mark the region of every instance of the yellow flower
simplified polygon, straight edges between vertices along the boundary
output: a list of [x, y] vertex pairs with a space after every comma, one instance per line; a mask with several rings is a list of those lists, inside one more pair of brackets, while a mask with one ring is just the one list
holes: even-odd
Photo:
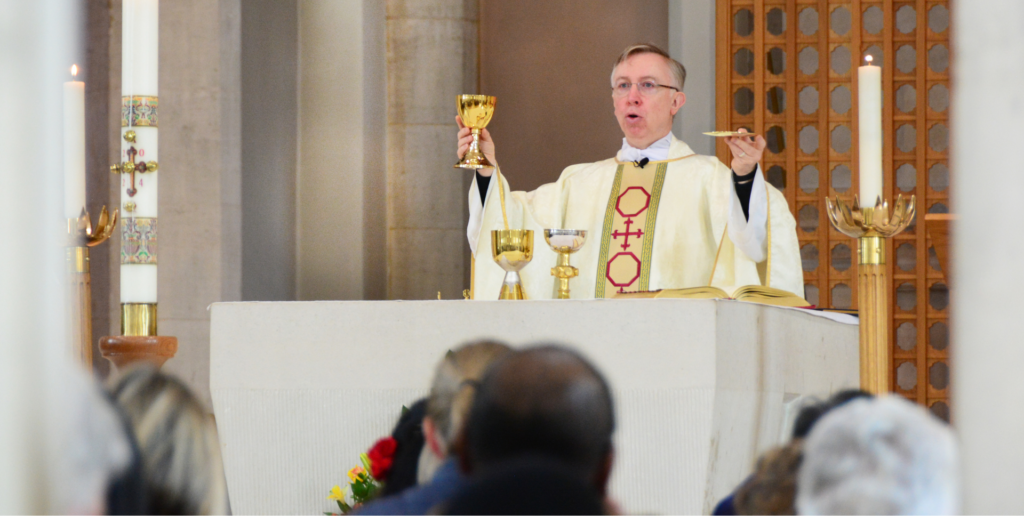
[[326, 498], [330, 500], [335, 500], [339, 501], [344, 502], [345, 498], [345, 493], [341, 490], [340, 486], [334, 486], [331, 490], [331, 494]]
[[356, 482], [360, 479], [358, 478], [366, 472], [361, 466], [357, 466], [348, 471], [348, 476], [352, 482]]

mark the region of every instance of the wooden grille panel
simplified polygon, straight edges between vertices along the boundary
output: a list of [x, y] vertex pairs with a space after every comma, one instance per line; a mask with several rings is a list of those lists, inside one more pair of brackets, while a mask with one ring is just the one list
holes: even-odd
[[[857, 307], [856, 242], [830, 227], [825, 209], [824, 197], [839, 197], [851, 202], [858, 189], [857, 68], [868, 53], [883, 67], [883, 192], [890, 201], [899, 193], [918, 196], [918, 221], [926, 214], [949, 211], [948, 139], [950, 35], [948, 0], [732, 0], [717, 2], [717, 129], [747, 128], [767, 137], [769, 144], [763, 164], [767, 179], [783, 191], [797, 220], [807, 300], [822, 307], [847, 308]], [[892, 285], [892, 376], [894, 391], [925, 405], [940, 417], [949, 418], [949, 295], [923, 226], [915, 222], [907, 231], [891, 240], [887, 249], [887, 266]], [[717, 154], [725, 163], [732, 159], [723, 141], [718, 143]]]

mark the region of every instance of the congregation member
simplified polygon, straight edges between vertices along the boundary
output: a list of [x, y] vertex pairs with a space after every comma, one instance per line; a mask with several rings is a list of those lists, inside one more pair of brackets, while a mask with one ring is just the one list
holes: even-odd
[[426, 415], [422, 420], [422, 428], [425, 440], [424, 454], [440, 462], [440, 466], [434, 471], [424, 474], [427, 479], [423, 484], [406, 490], [394, 496], [378, 499], [359, 508], [358, 514], [425, 514], [436, 505], [447, 500], [466, 483], [466, 479], [458, 467], [457, 450], [462, 438], [468, 414], [476, 393], [478, 382], [490, 365], [501, 357], [511, 352], [511, 348], [501, 343], [489, 342], [479, 342], [465, 345], [446, 354], [436, 368], [426, 406]]
[[798, 513], [811, 515], [858, 514], [957, 514], [960, 509], [960, 489], [958, 447], [951, 428], [920, 407], [894, 394], [874, 399], [857, 399], [831, 411], [814, 426], [804, 443], [802, 464], [798, 473], [796, 507]]
[[[767, 144], [763, 136], [726, 138], [732, 156], [731, 169], [712, 156], [699, 155], [672, 134], [673, 119], [687, 100], [683, 90], [686, 73], [684, 66], [654, 45], [637, 45], [626, 48], [612, 66], [611, 95], [614, 113], [624, 137], [622, 147], [613, 159], [567, 167], [556, 181], [529, 192], [511, 191], [503, 173], [494, 181], [492, 168], [479, 168], [470, 187], [467, 238], [474, 254], [490, 249], [490, 230], [504, 229], [507, 204], [507, 224], [514, 229], [529, 229], [540, 235], [546, 227], [587, 230], [589, 242], [573, 258], [580, 272], [571, 295], [581, 298], [608, 298], [620, 293], [705, 286], [731, 287], [764, 284], [802, 297], [804, 283], [795, 221], [781, 192], [766, 182], [758, 168]], [[551, 298], [553, 282], [545, 267], [529, 267], [520, 272], [529, 299]], [[474, 287], [484, 292], [498, 291], [505, 273], [493, 260], [477, 257], [474, 272]], [[467, 153], [473, 138], [458, 116], [457, 152], [460, 159]], [[497, 167], [495, 142], [484, 128], [479, 146], [488, 160]], [[550, 251], [539, 245], [536, 260]]]
[[520, 460], [512, 460], [475, 480], [447, 504], [444, 513], [451, 515], [501, 515], [505, 514], [536, 515], [602, 514], [606, 510], [598, 493], [572, 469], [561, 463], [548, 459], [531, 457]]
[[48, 435], [41, 437], [52, 441], [56, 451], [54, 459], [42, 465], [52, 480], [53, 488], [47, 492], [47, 505], [52, 512], [59, 514], [143, 514], [142, 509], [129, 503], [134, 493], [125, 493], [113, 487], [127, 474], [131, 472], [132, 458], [131, 440], [122, 423], [120, 416], [99, 385], [90, 377], [67, 364], [59, 363], [55, 367], [61, 369], [60, 374], [67, 388], [58, 396], [52, 397], [46, 405], [46, 410], [52, 411], [53, 420], [60, 423]]
[[114, 383], [111, 393], [128, 418], [141, 451], [146, 490], [147, 514], [194, 514], [201, 515], [230, 513], [227, 492], [216, 429], [202, 404], [188, 388], [178, 379], [162, 373], [149, 366], [139, 366], [128, 371]]
[[863, 398], [873, 398], [872, 394], [859, 389], [844, 389], [823, 400], [815, 400], [802, 407], [795, 418], [790, 442], [767, 452], [759, 458], [754, 474], [744, 480], [736, 490], [718, 503], [713, 511], [714, 515], [773, 514], [795, 514], [795, 501], [796, 475], [802, 460], [802, 441], [821, 418], [830, 411], [852, 400]]
[[[534, 458], [553, 461], [574, 472], [599, 498], [607, 500], [607, 488], [614, 457], [612, 438], [615, 427], [615, 418], [610, 388], [603, 376], [591, 363], [575, 351], [560, 346], [544, 345], [515, 352], [496, 362], [483, 378], [471, 411], [461, 458], [463, 470], [475, 477], [484, 478], [512, 462]], [[617, 512], [610, 501], [605, 512]], [[470, 485], [469, 490], [485, 488]], [[558, 505], [552, 501], [551, 511]]]
[[427, 398], [421, 398], [415, 402], [406, 410], [403, 406], [403, 411], [391, 435], [396, 444], [392, 465], [387, 475], [387, 480], [382, 487], [380, 495], [382, 498], [396, 495], [417, 485], [420, 459], [425, 447], [425, 439], [422, 428], [422, 422], [426, 413]]

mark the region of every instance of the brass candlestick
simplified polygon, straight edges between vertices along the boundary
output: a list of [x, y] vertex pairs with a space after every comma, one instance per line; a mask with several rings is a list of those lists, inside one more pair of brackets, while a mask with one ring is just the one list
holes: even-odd
[[68, 237], [66, 248], [68, 289], [67, 294], [69, 347], [73, 358], [86, 367], [92, 369], [91, 287], [91, 277], [89, 257], [89, 248], [100, 245], [109, 238], [117, 224], [118, 210], [114, 211], [112, 216], [108, 215], [107, 207], [103, 206], [95, 229], [87, 211], [83, 208], [79, 217], [67, 219]]
[[544, 232], [545, 239], [548, 244], [558, 255], [557, 266], [551, 269], [551, 275], [558, 279], [558, 288], [556, 294], [557, 299], [570, 299], [569, 283], [570, 279], [578, 276], [579, 272], [577, 268], [570, 265], [570, 255], [581, 249], [586, 239], [587, 232], [583, 230], [547, 229]]
[[875, 394], [889, 393], [891, 389], [891, 362], [889, 300], [890, 296], [885, 261], [886, 249], [885, 240], [903, 231], [914, 219], [916, 209], [915, 196], [910, 196], [909, 201], [898, 195], [891, 216], [888, 204], [879, 198], [873, 208], [861, 208], [856, 195], [853, 208], [847, 205], [837, 197], [834, 203], [826, 198], [827, 210], [831, 224], [843, 234], [858, 239], [858, 260], [861, 388]]

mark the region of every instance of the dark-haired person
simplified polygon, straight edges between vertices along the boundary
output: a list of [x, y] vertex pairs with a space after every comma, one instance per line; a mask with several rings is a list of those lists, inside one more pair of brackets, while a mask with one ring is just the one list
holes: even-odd
[[553, 461], [572, 471], [602, 499], [607, 498], [607, 483], [611, 473], [614, 456], [612, 437], [615, 427], [614, 409], [610, 389], [602, 374], [582, 356], [567, 348], [556, 346], [539, 346], [515, 352], [496, 362], [482, 380], [471, 410], [461, 457], [463, 469], [474, 476], [485, 476], [514, 462], [532, 458]]
[[[567, 167], [556, 181], [531, 192], [511, 192], [504, 172], [514, 181], [515, 171], [503, 171], [499, 181], [493, 179], [493, 168], [478, 169], [469, 193], [468, 241], [474, 254], [488, 246], [491, 230], [504, 228], [503, 208], [497, 190], [503, 190], [509, 227], [534, 230], [539, 235], [545, 227], [587, 230], [593, 243], [583, 247], [573, 260], [580, 270], [572, 298], [603, 298], [626, 292], [706, 286], [768, 285], [802, 296], [803, 278], [795, 221], [782, 194], [766, 182], [758, 170], [767, 141], [762, 137], [733, 137], [725, 139], [732, 153], [731, 169], [712, 156], [700, 156], [671, 133], [674, 117], [687, 100], [684, 92], [685, 68], [654, 45], [635, 45], [625, 49], [613, 65], [610, 81], [610, 96], [616, 120], [624, 136], [622, 148], [613, 159]], [[553, 280], [544, 267], [529, 267], [520, 272], [528, 298], [552, 298]], [[505, 273], [493, 260], [477, 259], [474, 271], [474, 289], [480, 292], [498, 291]], [[457, 152], [460, 158], [466, 153], [473, 138], [459, 117]], [[481, 151], [496, 166], [495, 143], [486, 129], [482, 132]], [[545, 246], [535, 248], [534, 262], [555, 264], [556, 255]]]
[[530, 457], [520, 460], [512, 460], [474, 480], [456, 496], [440, 508], [443, 514], [456, 515], [500, 515], [504, 514], [533, 515], [578, 514], [583, 515], [601, 514], [607, 512], [602, 499], [595, 488], [581, 478], [573, 469], [552, 460], [536, 457]]

